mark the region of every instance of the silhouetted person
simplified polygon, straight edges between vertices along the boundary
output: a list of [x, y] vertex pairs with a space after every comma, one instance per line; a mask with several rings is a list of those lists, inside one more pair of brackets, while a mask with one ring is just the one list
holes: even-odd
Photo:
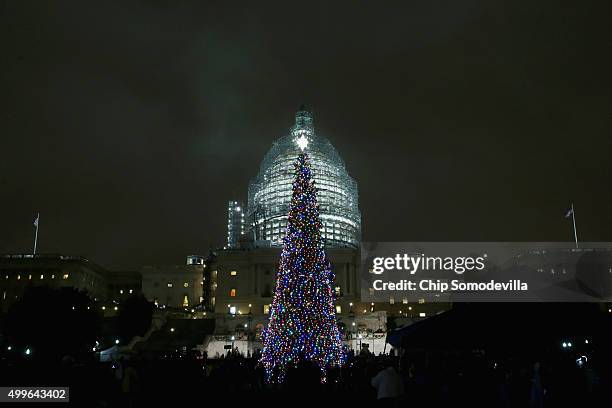
[[530, 407], [539, 408], [543, 407], [544, 397], [544, 388], [542, 382], [540, 367], [540, 362], [535, 362], [532, 368], [531, 379], [530, 402]]
[[400, 397], [404, 394], [404, 385], [401, 377], [391, 362], [392, 361], [386, 361], [386, 368], [383, 368], [371, 381], [371, 385], [377, 390], [377, 399], [380, 405], [389, 407], [397, 405]]
[[122, 380], [121, 387], [127, 402], [127, 406], [130, 407], [134, 406], [134, 398], [136, 390], [138, 379], [138, 375], [136, 370], [131, 363], [127, 362], [124, 366], [123, 378]]

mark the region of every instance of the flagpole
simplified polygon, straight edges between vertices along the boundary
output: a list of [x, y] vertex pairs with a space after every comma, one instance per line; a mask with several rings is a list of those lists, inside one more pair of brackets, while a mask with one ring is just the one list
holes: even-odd
[[576, 249], [578, 249], [578, 243], [576, 226], [575, 217], [575, 212], [574, 207], [572, 202], [571, 207], [572, 217], [573, 223], [574, 233]]
[[34, 248], [33, 252], [34, 256], [36, 254], [37, 244], [38, 229], [39, 225], [39, 213], [37, 214], [36, 223], [36, 230], [35, 235]]

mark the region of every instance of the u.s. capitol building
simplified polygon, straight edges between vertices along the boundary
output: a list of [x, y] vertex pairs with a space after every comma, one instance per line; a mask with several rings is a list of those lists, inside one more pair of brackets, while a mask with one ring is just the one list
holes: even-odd
[[295, 116], [295, 123], [288, 134], [275, 142], [262, 161], [259, 172], [250, 182], [248, 194], [248, 205], [246, 209], [237, 201], [230, 201], [228, 208], [228, 226], [227, 247], [232, 248], [240, 248], [240, 241], [253, 243], [257, 246], [282, 247], [282, 240], [286, 226], [292, 194], [292, 183], [294, 179], [294, 166], [298, 155], [305, 151], [309, 156], [315, 181], [317, 186], [317, 197], [322, 225], [322, 236], [328, 248], [358, 248], [361, 237], [361, 216], [358, 205], [358, 194], [357, 183], [348, 173], [341, 157], [329, 141], [315, 132], [312, 114], [302, 105]]
[[421, 304], [406, 304], [401, 301], [383, 304], [364, 303], [360, 302], [359, 251], [361, 239], [361, 214], [359, 208], [357, 183], [349, 174], [342, 159], [329, 140], [316, 133], [312, 113], [302, 106], [295, 115], [295, 122], [288, 134], [278, 139], [264, 157], [257, 175], [250, 181], [247, 206], [239, 199], [229, 201], [226, 248], [218, 252], [215, 262], [210, 266], [211, 292], [210, 302], [216, 317], [216, 346], [210, 345], [209, 354], [228, 342], [241, 345], [241, 350], [257, 347], [257, 335], [266, 324], [275, 286], [275, 278], [292, 195], [292, 183], [294, 179], [294, 162], [302, 151], [309, 155], [316, 187], [322, 225], [321, 234], [336, 277], [334, 285], [337, 316], [351, 346], [370, 342], [370, 350], [378, 353], [383, 347], [383, 333], [386, 329], [386, 310], [393, 309], [399, 316], [422, 318], [425, 306]]

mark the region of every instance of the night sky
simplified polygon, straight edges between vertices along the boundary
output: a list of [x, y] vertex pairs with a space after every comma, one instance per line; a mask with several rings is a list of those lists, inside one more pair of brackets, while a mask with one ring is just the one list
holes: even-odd
[[144, 264], [184, 263], [184, 257], [224, 243], [228, 199], [246, 199], [247, 185], [273, 141], [287, 132], [300, 103], [313, 107], [317, 131], [332, 141], [359, 185], [364, 241], [568, 241], [573, 239], [571, 224], [562, 215], [573, 200], [580, 240], [612, 241], [612, 79], [610, 10], [584, 1], [456, 1], [346, 2], [249, 2], [238, 8], [235, 2], [116, 2], [122, 5], [88, 2], [2, 1], [0, 8], [0, 253], [22, 253], [32, 251], [35, 212], [40, 211], [39, 252], [84, 255], [110, 269], [137, 268]]

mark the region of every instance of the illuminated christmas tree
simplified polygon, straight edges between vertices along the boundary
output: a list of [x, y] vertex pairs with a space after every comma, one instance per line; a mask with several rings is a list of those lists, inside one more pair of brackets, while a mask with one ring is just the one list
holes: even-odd
[[283, 249], [277, 274], [275, 293], [270, 311], [270, 318], [268, 326], [262, 333], [264, 345], [261, 362], [266, 370], [268, 382], [283, 382], [287, 369], [298, 364], [303, 359], [315, 363], [321, 370], [321, 380], [325, 381], [328, 366], [341, 365], [344, 357], [341, 337], [336, 322], [334, 298], [332, 288], [334, 277], [330, 262], [325, 252], [320, 230], [321, 226], [314, 182], [309, 161], [305, 154], [300, 154], [295, 165], [296, 173], [293, 185], [293, 192]]

